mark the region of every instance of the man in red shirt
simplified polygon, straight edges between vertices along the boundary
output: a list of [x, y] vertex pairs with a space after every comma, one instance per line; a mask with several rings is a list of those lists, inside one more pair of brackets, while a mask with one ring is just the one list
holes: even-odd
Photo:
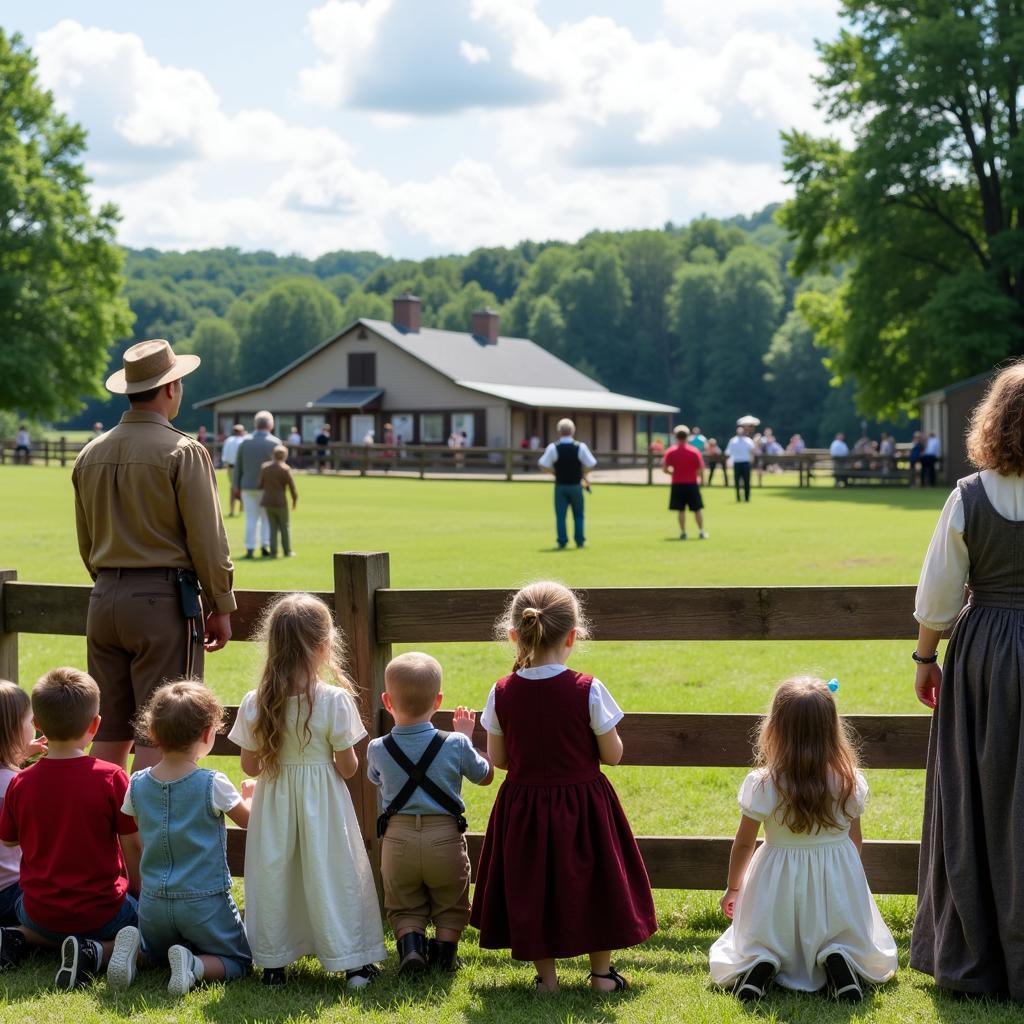
[[687, 540], [685, 516], [687, 508], [694, 512], [700, 539], [707, 539], [708, 535], [703, 528], [703, 504], [700, 485], [704, 463], [700, 451], [695, 447], [687, 443], [690, 429], [682, 424], [674, 428], [675, 443], [663, 456], [663, 471], [671, 475], [670, 510], [677, 510], [680, 530], [680, 540]]

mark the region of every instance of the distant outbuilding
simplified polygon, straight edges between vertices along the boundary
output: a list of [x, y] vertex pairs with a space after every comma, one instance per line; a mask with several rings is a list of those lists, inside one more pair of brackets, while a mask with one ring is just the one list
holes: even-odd
[[444, 444], [451, 433], [465, 434], [467, 444], [494, 447], [515, 447], [531, 436], [554, 438], [558, 419], [566, 416], [576, 421], [578, 437], [599, 451], [633, 450], [637, 432], [649, 429], [651, 416], [670, 417], [679, 408], [612, 392], [529, 339], [500, 336], [498, 313], [488, 310], [474, 314], [468, 333], [422, 327], [420, 299], [408, 294], [394, 298], [392, 321], [360, 319], [261, 383], [198, 402], [196, 408], [213, 408], [217, 431], [229, 434], [233, 422], [249, 423], [257, 410], [269, 409], [281, 423], [298, 423], [304, 441], [311, 443], [326, 422], [337, 440], [360, 443], [370, 430], [376, 438], [393, 437], [396, 444]]

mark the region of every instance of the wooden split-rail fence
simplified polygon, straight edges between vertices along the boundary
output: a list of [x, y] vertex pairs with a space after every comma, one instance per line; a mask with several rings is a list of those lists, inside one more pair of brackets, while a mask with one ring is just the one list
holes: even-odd
[[[596, 641], [702, 641], [913, 640], [913, 586], [779, 587], [598, 588], [581, 590]], [[334, 591], [318, 594], [333, 610], [336, 621], [347, 637], [350, 673], [358, 684], [361, 715], [371, 738], [385, 733], [391, 725], [381, 703], [384, 670], [394, 644], [486, 642], [493, 639], [494, 624], [511, 593], [503, 589], [392, 589], [387, 552], [348, 552], [334, 554]], [[741, 767], [750, 765], [752, 738], [759, 717], [748, 714], [627, 713], [619, 728], [625, 750], [622, 764], [661, 767]], [[15, 570], [0, 570], [0, 676], [17, 681], [19, 634], [84, 635], [90, 588], [80, 585], [43, 584], [18, 581]], [[699, 836], [637, 836], [654, 887], [674, 889], [719, 889], [725, 882], [731, 838]], [[847, 717], [861, 738], [864, 766], [873, 769], [921, 768], [925, 765], [930, 715], [856, 715]], [[866, 840], [862, 855], [871, 888], [877, 893], [915, 893], [919, 845], [916, 841]], [[365, 740], [359, 749], [360, 771], [348, 782], [371, 860], [376, 863], [377, 789], [365, 778]], [[232, 642], [252, 640], [263, 609], [278, 591], [238, 591]], [[229, 861], [233, 874], [242, 874], [245, 832], [229, 829]], [[211, 755], [237, 757], [239, 749], [222, 734]], [[480, 849], [481, 833], [470, 833], [469, 846], [474, 866]], [[434, 720], [442, 729], [451, 727], [451, 711], [441, 711]], [[474, 740], [483, 750], [487, 739], [479, 726]]]

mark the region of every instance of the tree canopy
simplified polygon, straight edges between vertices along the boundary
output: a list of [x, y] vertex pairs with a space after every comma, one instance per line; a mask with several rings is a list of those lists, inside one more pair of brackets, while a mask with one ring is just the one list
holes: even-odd
[[111, 344], [130, 330], [131, 314], [122, 293], [122, 252], [114, 243], [117, 210], [110, 204], [91, 209], [82, 159], [86, 139], [84, 130], [56, 111], [51, 94], [39, 87], [35, 61], [18, 34], [9, 37], [0, 29], [0, 339], [0, 409], [16, 409], [31, 416], [53, 418], [79, 408], [82, 397], [98, 394]]
[[852, 146], [794, 131], [784, 135], [786, 173], [797, 194], [782, 212], [782, 221], [796, 239], [795, 273], [848, 267], [843, 287], [826, 301], [805, 300], [804, 312], [839, 379], [854, 379], [860, 406], [870, 414], [894, 414], [906, 408], [913, 396], [988, 369], [1000, 359], [1024, 353], [1024, 143], [1020, 129], [1024, 59], [1024, 5], [1016, 0], [993, 0], [956, 4], [898, 0], [842, 0], [841, 11], [847, 25], [836, 40], [819, 46], [825, 70], [817, 82], [828, 118], [852, 137]]

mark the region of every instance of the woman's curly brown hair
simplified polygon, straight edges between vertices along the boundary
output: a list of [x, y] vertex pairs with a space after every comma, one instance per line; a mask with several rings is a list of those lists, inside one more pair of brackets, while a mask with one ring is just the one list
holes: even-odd
[[1024, 359], [1003, 369], [991, 384], [983, 399], [973, 412], [967, 438], [967, 453], [972, 463], [980, 469], [990, 469], [1002, 475], [1016, 475], [1024, 473]]

